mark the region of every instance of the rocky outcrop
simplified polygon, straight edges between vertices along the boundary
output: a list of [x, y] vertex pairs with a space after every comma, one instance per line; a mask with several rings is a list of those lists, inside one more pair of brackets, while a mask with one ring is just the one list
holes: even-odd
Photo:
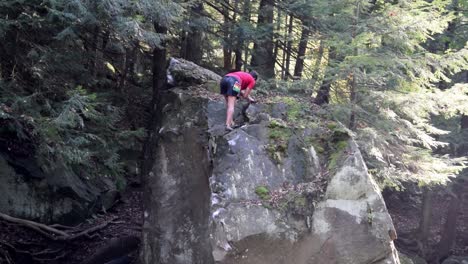
[[468, 256], [463, 257], [459, 256], [452, 256], [444, 260], [442, 264], [468, 264]]
[[171, 58], [167, 71], [169, 84], [175, 86], [205, 84], [212, 84], [208, 86], [211, 87], [210, 88], [216, 85], [212, 85], [218, 83], [221, 78], [220, 76], [211, 71], [198, 66], [194, 63], [183, 59], [177, 58]]
[[8, 153], [0, 153], [0, 192], [3, 196], [0, 200], [0, 212], [16, 217], [30, 219], [45, 223], [59, 222], [62, 223], [76, 223], [88, 216], [94, 211], [109, 208], [115, 200], [117, 193], [114, 183], [105, 178], [88, 180], [78, 176], [73, 172], [63, 166], [48, 172], [42, 170], [34, 158], [11, 157]]
[[291, 98], [281, 99], [264, 104], [249, 105], [239, 102], [236, 109], [236, 122], [243, 125], [231, 132], [224, 131], [225, 106], [223, 100], [213, 95], [205, 97], [206, 91], [199, 87], [172, 88], [162, 94], [159, 129], [153, 132], [159, 139], [153, 155], [154, 164], [147, 177], [144, 220], [143, 248], [141, 254], [142, 263], [204, 263], [250, 263], [254, 264], [269, 263], [344, 263], [400, 263], [393, 245], [396, 234], [377, 185], [370, 176], [357, 146], [347, 131], [338, 124], [321, 119], [307, 112], [303, 120], [300, 113], [305, 109], [299, 102]]

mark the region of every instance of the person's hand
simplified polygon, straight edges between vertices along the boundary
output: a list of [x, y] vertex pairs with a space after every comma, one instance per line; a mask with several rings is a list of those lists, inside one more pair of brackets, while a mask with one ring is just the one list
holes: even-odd
[[256, 101], [253, 97], [249, 96], [247, 98], [249, 102], [254, 104], [255, 102], [256, 104]]

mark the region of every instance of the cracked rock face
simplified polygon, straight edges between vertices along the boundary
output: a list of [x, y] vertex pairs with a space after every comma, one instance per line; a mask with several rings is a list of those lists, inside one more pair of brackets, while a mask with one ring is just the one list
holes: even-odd
[[145, 213], [142, 258], [144, 264], [163, 263], [174, 264], [201, 263], [205, 264], [216, 263], [286, 264], [331, 263], [355, 264], [364, 263], [400, 263], [389, 234], [394, 232], [393, 225], [377, 186], [368, 172], [357, 145], [350, 137], [345, 147], [334, 156], [336, 167], [329, 170], [323, 155], [319, 155], [316, 147], [307, 140], [313, 132], [310, 128], [286, 134], [281, 142], [272, 140], [271, 120], [282, 116], [272, 117], [271, 109], [288, 107], [281, 103], [272, 107], [256, 105], [250, 109], [238, 102], [236, 110], [236, 120], [243, 125], [231, 132], [224, 131], [225, 106], [223, 102], [195, 96], [190, 88], [166, 90], [161, 99], [165, 109], [160, 118], [159, 140], [154, 153], [154, 163], [148, 177], [145, 195]]
[[91, 213], [95, 211], [110, 207], [114, 202], [117, 195], [117, 191], [113, 182], [103, 177], [98, 179], [86, 180], [76, 174], [63, 166], [58, 166], [58, 168], [48, 172], [43, 171], [39, 166], [39, 162], [34, 158], [24, 158], [11, 156], [7, 153], [0, 153], [0, 192], [3, 196], [0, 200], [0, 211], [15, 217], [30, 219], [46, 223], [58, 223], [73, 224], [85, 218]]

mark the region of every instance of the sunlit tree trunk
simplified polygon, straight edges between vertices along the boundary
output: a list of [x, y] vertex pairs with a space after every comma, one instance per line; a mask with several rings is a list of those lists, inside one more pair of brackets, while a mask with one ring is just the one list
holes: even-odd
[[352, 73], [352, 74], [349, 78], [350, 95], [351, 111], [349, 125], [349, 129], [351, 130], [355, 130], [356, 128], [356, 110], [357, 99], [358, 93], [356, 85], [356, 77], [354, 73]]
[[[356, 109], [358, 101], [358, 96], [359, 96], [356, 83], [356, 68], [354, 68], [350, 74], [349, 79], [350, 95], [351, 111], [349, 125], [349, 129], [351, 130], [355, 130], [356, 128]], [[356, 5], [354, 22], [352, 36], [353, 40], [356, 38], [357, 34], [357, 29], [360, 17], [360, 2], [357, 2]], [[353, 52], [353, 56], [357, 57], [359, 54], [358, 48], [354, 48]]]
[[[287, 49], [286, 43], [288, 35], [287, 34], [287, 27], [285, 27], [284, 34], [282, 37], [282, 41], [280, 41], [282, 49], [281, 71], [281, 79], [284, 80], [286, 79], [286, 67]], [[284, 24], [287, 25], [288, 23], [288, 14], [286, 14], [284, 20], [285, 18]]]
[[313, 68], [312, 81], [312, 89], [315, 89], [316, 84], [319, 78], [319, 74], [321, 69], [322, 60], [324, 55], [324, 41], [322, 40], [320, 40], [319, 45], [319, 49], [318, 51], [316, 60]]
[[[304, 67], [304, 59], [306, 52], [310, 33], [310, 29], [308, 25], [306, 23], [302, 22], [302, 28], [300, 41], [298, 47], [298, 52], [296, 60], [294, 72], [294, 76], [301, 78]], [[323, 48], [322, 50], [322, 55], [323, 53]]]
[[[275, 63], [277, 62], [278, 58], [279, 51], [280, 45], [281, 41], [280, 43], [279, 33], [281, 29], [281, 25], [282, 11], [280, 8], [277, 8], [277, 13], [275, 25], [276, 37], [275, 37], [276, 39], [274, 45], [274, 50], [273, 55]], [[281, 79], [283, 75], [282, 69], [281, 70]]]
[[325, 71], [325, 76], [321, 84], [314, 102], [315, 103], [319, 105], [328, 104], [330, 99], [330, 94], [331, 84], [333, 80], [333, 72], [332, 67], [330, 64], [334, 61], [335, 61], [337, 57], [336, 50], [334, 47], [330, 47], [328, 53], [328, 65]]
[[286, 56], [285, 75], [285, 79], [289, 79], [287, 78], [291, 75], [290, 72], [290, 65], [292, 49], [292, 38], [293, 24], [294, 18], [291, 14], [289, 17], [287, 36], [286, 45]]

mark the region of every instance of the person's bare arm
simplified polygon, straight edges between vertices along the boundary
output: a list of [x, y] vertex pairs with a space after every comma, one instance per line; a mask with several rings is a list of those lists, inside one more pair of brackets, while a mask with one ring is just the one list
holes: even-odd
[[253, 89], [246, 88], [248, 89], [246, 89], [242, 92], [242, 96], [243, 98], [248, 100], [249, 102], [254, 103], [256, 102], [255, 99], [253, 99], [250, 95], [250, 94], [252, 90]]
[[252, 89], [247, 88], [247, 89], [244, 90], [242, 94], [243, 98], [246, 98], [246, 100], [249, 96], [252, 90]]

